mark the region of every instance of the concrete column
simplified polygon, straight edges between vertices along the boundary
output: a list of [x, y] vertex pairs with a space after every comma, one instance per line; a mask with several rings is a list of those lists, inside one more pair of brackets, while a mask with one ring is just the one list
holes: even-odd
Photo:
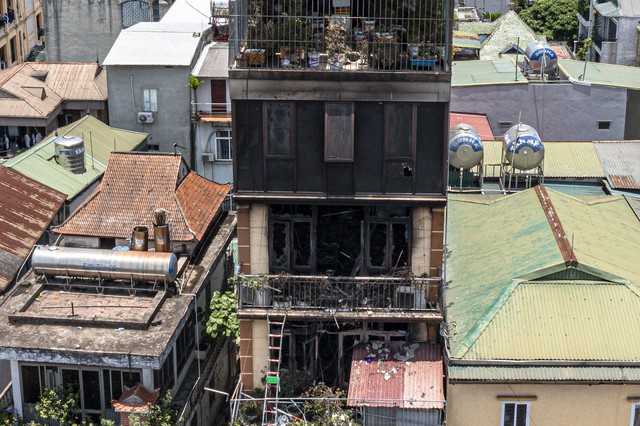
[[431, 251], [431, 238], [432, 218], [431, 209], [428, 207], [417, 207], [413, 208], [412, 239], [411, 261], [412, 271], [415, 276], [430, 275]]
[[269, 248], [268, 225], [268, 206], [260, 204], [252, 204], [250, 208], [249, 222], [250, 232], [250, 240], [251, 274], [269, 274]]
[[253, 387], [262, 387], [261, 379], [266, 375], [268, 364], [268, 354], [269, 356], [268, 345], [269, 341], [268, 336], [268, 325], [266, 320], [252, 320], [253, 366]]
[[19, 362], [16, 360], [10, 360], [11, 377], [12, 381], [13, 393], [13, 397], [15, 413], [21, 418], [23, 418], [23, 408], [21, 379]]
[[142, 378], [141, 376], [142, 384], [143, 386], [152, 391], [155, 389], [154, 380], [153, 370], [151, 369], [142, 369]]

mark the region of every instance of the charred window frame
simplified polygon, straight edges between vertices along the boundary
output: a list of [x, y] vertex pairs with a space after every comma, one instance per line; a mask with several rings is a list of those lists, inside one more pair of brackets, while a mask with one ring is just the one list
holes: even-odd
[[265, 151], [267, 159], [288, 159], [293, 160], [294, 156], [295, 136], [294, 128], [295, 118], [295, 110], [293, 102], [266, 102], [263, 111], [263, 128]]
[[301, 272], [311, 273], [315, 268], [314, 247], [315, 243], [314, 232], [314, 226], [316, 213], [315, 209], [309, 207], [305, 213], [295, 213], [295, 206], [288, 206], [292, 211], [283, 211], [282, 206], [271, 206], [270, 211], [269, 229], [270, 267], [272, 271]]
[[365, 220], [365, 251], [366, 255], [365, 266], [368, 273], [387, 273], [393, 270], [410, 266], [411, 230], [411, 220], [409, 212], [401, 214], [394, 214], [385, 208], [370, 207]]
[[176, 343], [177, 365], [178, 375], [180, 373], [193, 352], [195, 345], [195, 311], [189, 317], [186, 323], [178, 336]]
[[352, 162], [354, 159], [354, 106], [353, 102], [326, 102], [325, 107], [325, 162]]
[[416, 143], [417, 105], [412, 103], [387, 103], [385, 106], [385, 160], [395, 160], [412, 161], [415, 157]]

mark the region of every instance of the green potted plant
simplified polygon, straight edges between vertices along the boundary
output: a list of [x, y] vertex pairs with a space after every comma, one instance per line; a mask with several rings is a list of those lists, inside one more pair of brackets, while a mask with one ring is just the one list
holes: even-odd
[[332, 70], [341, 70], [343, 66], [345, 55], [350, 49], [346, 42], [349, 33], [344, 22], [336, 21], [331, 21], [327, 26], [324, 39], [326, 51], [328, 56], [328, 61], [329, 65]]
[[429, 43], [424, 44], [420, 45], [417, 56], [415, 58], [411, 58], [411, 63], [412, 67], [421, 67], [419, 68], [428, 67], [434, 67], [438, 59], [437, 56], [438, 51], [434, 45]]

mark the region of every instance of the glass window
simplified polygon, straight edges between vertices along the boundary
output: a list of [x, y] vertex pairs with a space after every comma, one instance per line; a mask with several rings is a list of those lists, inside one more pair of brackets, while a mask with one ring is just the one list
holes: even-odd
[[156, 112], [158, 111], [157, 106], [157, 89], [144, 89], [143, 92], [144, 96], [144, 100], [143, 107], [144, 111]]
[[160, 150], [160, 149], [159, 145], [148, 144], [147, 149], [148, 152], [159, 152]]
[[529, 426], [529, 402], [502, 402], [502, 416], [501, 426]]
[[325, 103], [325, 161], [344, 161], [346, 162], [353, 161], [354, 154], [353, 103], [347, 102], [341, 102], [339, 103]]
[[216, 133], [216, 160], [232, 160], [232, 146], [231, 131], [227, 130], [221, 130]]
[[41, 385], [40, 368], [36, 366], [21, 365], [22, 381], [22, 386], [24, 403], [33, 404], [37, 403], [41, 394]]
[[266, 105], [266, 122], [267, 156], [289, 156], [293, 155], [292, 142], [293, 105], [291, 103], [277, 102], [268, 102]]
[[84, 408], [86, 410], [101, 410], [100, 380], [98, 371], [82, 370], [82, 384]]

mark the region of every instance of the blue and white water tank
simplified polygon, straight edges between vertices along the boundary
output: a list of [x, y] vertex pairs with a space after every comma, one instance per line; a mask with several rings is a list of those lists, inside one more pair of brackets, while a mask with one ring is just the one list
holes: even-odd
[[510, 128], [504, 136], [503, 143], [504, 150], [507, 161], [515, 168], [521, 170], [530, 170], [535, 168], [541, 164], [544, 158], [544, 146], [536, 130], [531, 126], [524, 124], [519, 124]]
[[547, 72], [554, 70], [556, 68], [558, 60], [557, 55], [546, 42], [534, 41], [529, 44], [525, 50], [525, 54], [529, 60], [531, 67], [536, 71], [540, 70]]
[[450, 137], [448, 146], [449, 150], [449, 162], [452, 167], [457, 168], [469, 169], [479, 164], [483, 158], [484, 152], [481, 140], [478, 131], [473, 127], [467, 124], [462, 123], [454, 126], [450, 129]]

